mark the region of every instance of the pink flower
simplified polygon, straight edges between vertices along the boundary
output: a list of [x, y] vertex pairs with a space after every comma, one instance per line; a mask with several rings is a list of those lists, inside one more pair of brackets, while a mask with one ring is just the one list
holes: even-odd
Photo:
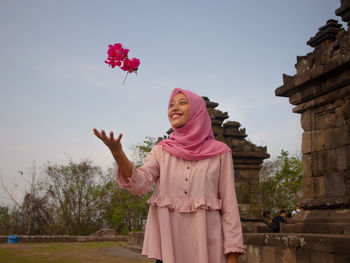
[[140, 60], [136, 58], [129, 59], [128, 57], [129, 49], [123, 48], [122, 44], [120, 43], [116, 43], [116, 44], [107, 46], [109, 47], [107, 54], [108, 56], [106, 61], [104, 62], [109, 65], [111, 68], [115, 68], [116, 66], [120, 67], [123, 71], [127, 71], [129, 73], [135, 72], [136, 73], [140, 64]]
[[123, 64], [123, 66], [121, 68], [122, 70], [130, 72], [131, 68], [131, 60], [127, 58], [125, 58]]
[[140, 64], [140, 60], [136, 58], [132, 58], [130, 64], [131, 62], [131, 65], [133, 69], [133, 71], [137, 71]]
[[127, 58], [126, 58], [123, 63], [123, 66], [121, 68], [122, 70], [127, 71], [130, 73], [135, 72], [138, 70], [138, 66], [140, 65], [140, 60], [136, 58], [132, 58], [131, 60]]

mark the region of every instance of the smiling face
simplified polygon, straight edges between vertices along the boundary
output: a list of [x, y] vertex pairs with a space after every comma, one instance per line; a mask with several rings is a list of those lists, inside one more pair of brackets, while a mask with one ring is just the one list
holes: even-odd
[[168, 117], [171, 124], [174, 128], [178, 128], [184, 126], [188, 121], [190, 117], [190, 105], [188, 100], [186, 96], [182, 93], [178, 93], [173, 99], [170, 103], [168, 110]]

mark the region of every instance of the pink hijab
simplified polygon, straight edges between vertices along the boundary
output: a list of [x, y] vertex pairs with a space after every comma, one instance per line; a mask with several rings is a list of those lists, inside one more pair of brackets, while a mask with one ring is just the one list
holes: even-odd
[[226, 144], [215, 140], [211, 127], [211, 120], [206, 108], [206, 104], [203, 98], [193, 92], [177, 88], [172, 91], [168, 106], [175, 96], [179, 93], [183, 93], [189, 101], [190, 107], [190, 117], [187, 123], [183, 126], [179, 128], [173, 127], [174, 132], [171, 133], [169, 139], [165, 139], [157, 144], [162, 145], [163, 149], [170, 154], [182, 159], [190, 161], [196, 161], [212, 157], [226, 152], [230, 152], [231, 150]]

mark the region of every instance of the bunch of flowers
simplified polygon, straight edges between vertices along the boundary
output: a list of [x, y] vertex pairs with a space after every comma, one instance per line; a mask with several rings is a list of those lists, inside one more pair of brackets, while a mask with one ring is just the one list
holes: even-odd
[[128, 56], [129, 49], [124, 49], [121, 43], [115, 43], [117, 44], [107, 46], [109, 47], [109, 48], [107, 52], [108, 56], [106, 61], [105, 59], [105, 63], [109, 64], [110, 67], [114, 68], [117, 66], [128, 73], [133, 73], [133, 72], [137, 73], [138, 68], [140, 64], [140, 60], [136, 58], [129, 59]]

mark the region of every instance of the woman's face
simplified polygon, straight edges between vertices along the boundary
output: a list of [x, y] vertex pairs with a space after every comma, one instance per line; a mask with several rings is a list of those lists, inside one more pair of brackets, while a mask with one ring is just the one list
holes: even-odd
[[190, 117], [190, 105], [188, 100], [186, 96], [182, 93], [178, 93], [173, 99], [170, 103], [168, 111], [168, 117], [171, 124], [174, 128], [178, 128], [181, 127], [187, 123]]

